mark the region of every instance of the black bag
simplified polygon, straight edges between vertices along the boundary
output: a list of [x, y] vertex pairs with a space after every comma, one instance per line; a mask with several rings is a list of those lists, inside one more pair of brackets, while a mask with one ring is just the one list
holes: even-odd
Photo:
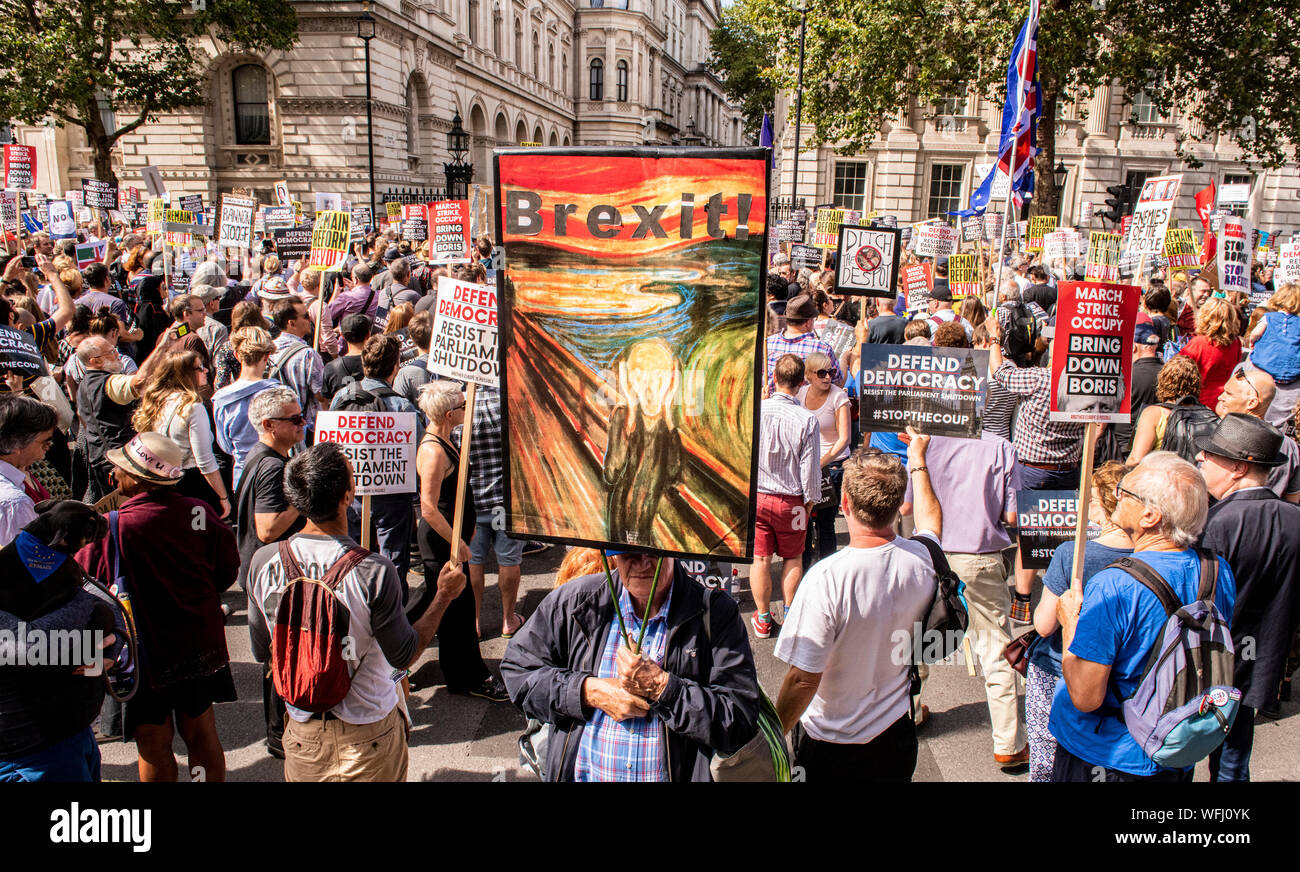
[[389, 411], [383, 404], [382, 399], [389, 397], [399, 397], [400, 395], [387, 386], [382, 387], [372, 391], [362, 388], [359, 382], [352, 382], [341, 393], [341, 398], [337, 405], [333, 407], [333, 411]]
[[1009, 358], [1018, 359], [1033, 354], [1041, 332], [1039, 324], [1029, 307], [1023, 302], [1007, 302], [1000, 307], [1007, 310], [1009, 317], [1003, 327], [1004, 333], [1002, 341], [1003, 352]]
[[1213, 410], [1199, 403], [1197, 399], [1189, 395], [1181, 398], [1175, 403], [1162, 405], [1171, 410], [1167, 419], [1160, 449], [1173, 452], [1189, 462], [1195, 464], [1195, 458], [1199, 450], [1195, 444], [1203, 437], [1208, 438], [1217, 426], [1219, 419]]
[[960, 646], [969, 622], [968, 610], [964, 594], [964, 583], [952, 570], [940, 545], [925, 535], [911, 539], [924, 545], [931, 556], [938, 582], [935, 596], [925, 616], [923, 630], [925, 634], [921, 650], [929, 652], [933, 648], [928, 643], [930, 639], [943, 638], [939, 656], [922, 658], [929, 663], [937, 663], [956, 652]]

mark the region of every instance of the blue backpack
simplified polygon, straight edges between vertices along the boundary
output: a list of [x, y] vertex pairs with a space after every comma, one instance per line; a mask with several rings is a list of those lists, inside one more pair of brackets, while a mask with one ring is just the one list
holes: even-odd
[[1153, 647], [1142, 677], [1132, 696], [1121, 702], [1126, 728], [1146, 754], [1160, 767], [1185, 768], [1205, 758], [1222, 744], [1236, 717], [1242, 693], [1232, 685], [1235, 664], [1234, 647], [1228, 623], [1214, 604], [1218, 567], [1217, 556], [1197, 548], [1201, 569], [1197, 598], [1185, 606], [1165, 580], [1144, 561], [1126, 556], [1110, 566], [1125, 571], [1158, 597], [1168, 616], [1158, 643]]

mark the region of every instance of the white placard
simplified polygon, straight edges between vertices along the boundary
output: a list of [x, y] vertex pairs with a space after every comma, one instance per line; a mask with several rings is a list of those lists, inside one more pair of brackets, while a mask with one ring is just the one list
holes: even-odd
[[1081, 201], [1079, 211], [1079, 224], [1085, 227], [1091, 222], [1094, 212], [1094, 203], [1091, 201]]
[[319, 411], [316, 419], [315, 442], [336, 442], [351, 461], [357, 496], [373, 496], [416, 492], [416, 412]]
[[1232, 184], [1225, 184], [1219, 188], [1218, 197], [1218, 204], [1223, 205], [1248, 203], [1250, 196], [1251, 185], [1247, 183], [1236, 183]]
[[1284, 284], [1300, 282], [1300, 242], [1293, 241], [1282, 245], [1278, 253], [1276, 268], [1273, 279], [1275, 288]]
[[250, 198], [242, 198], [223, 194], [220, 203], [220, 214], [218, 247], [250, 248], [252, 241], [253, 213], [257, 202]]
[[1180, 188], [1182, 174], [1148, 178], [1144, 184], [1135, 207], [1128, 237], [1128, 247], [1134, 256], [1153, 256], [1163, 254], [1164, 238]]
[[914, 236], [914, 250], [918, 256], [948, 257], [956, 253], [958, 246], [958, 237], [956, 232], [950, 227], [944, 224], [924, 224], [917, 226]]
[[495, 290], [484, 285], [460, 281], [442, 275], [438, 280], [437, 302], [427, 366], [429, 372], [439, 376], [496, 388], [499, 384], [497, 351], [498, 307]]
[[1218, 238], [1217, 266], [1218, 270], [1218, 286], [1220, 291], [1238, 291], [1249, 293], [1251, 289], [1251, 271], [1253, 255], [1252, 241], [1253, 231], [1251, 223], [1246, 219], [1234, 216], [1225, 216]]

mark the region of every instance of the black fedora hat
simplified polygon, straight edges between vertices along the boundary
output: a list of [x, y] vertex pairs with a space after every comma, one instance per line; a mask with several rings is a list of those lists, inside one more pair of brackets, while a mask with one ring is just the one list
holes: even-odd
[[1213, 432], [1209, 436], [1197, 439], [1196, 447], [1201, 451], [1221, 457], [1266, 466], [1277, 466], [1287, 461], [1280, 451], [1284, 437], [1282, 433], [1260, 418], [1240, 413], [1231, 413], [1221, 419]]

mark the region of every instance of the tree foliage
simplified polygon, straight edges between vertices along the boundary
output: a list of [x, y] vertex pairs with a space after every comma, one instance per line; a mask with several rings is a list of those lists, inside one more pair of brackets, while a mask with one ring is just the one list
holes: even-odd
[[[199, 40], [208, 37], [221, 47], [254, 52], [290, 49], [298, 37], [296, 15], [289, 0], [0, 0], [0, 116], [33, 125], [51, 117], [58, 125], [73, 124], [85, 129], [99, 179], [116, 181], [110, 162], [111, 147], [122, 137], [163, 113], [201, 104], [208, 90]], [[118, 122], [115, 130], [104, 129], [102, 109], [111, 109]]]
[[710, 38], [712, 54], [709, 67], [723, 79], [724, 90], [730, 102], [742, 108], [746, 138], [756, 142], [760, 133], [763, 115], [774, 108], [776, 87], [765, 74], [774, 62], [772, 45], [762, 40], [759, 35], [743, 18], [736, 14], [737, 6], [724, 9], [720, 25], [712, 31]]
[[[1058, 100], [1086, 100], [1103, 84], [1114, 83], [1124, 90], [1126, 106], [1143, 90], [1163, 116], [1195, 120], [1199, 126], [1183, 124], [1176, 138], [1175, 155], [1191, 167], [1198, 166], [1218, 135], [1228, 136], [1241, 147], [1248, 161], [1275, 169], [1294, 157], [1294, 143], [1300, 141], [1300, 41], [1294, 38], [1300, 0], [1282, 0], [1266, 5], [1237, 0], [1043, 0], [1038, 45], [1039, 67], [1047, 118], [1053, 118]], [[808, 8], [803, 123], [814, 126], [812, 144], [834, 143], [840, 151], [862, 151], [888, 128], [913, 99], [924, 108], [964, 87], [1000, 105], [1004, 98], [1006, 69], [1011, 48], [1029, 9], [1026, 0], [805, 0]], [[796, 88], [800, 11], [786, 0], [738, 0], [726, 19], [752, 35], [755, 48], [740, 70], [758, 65], [757, 77], [778, 89]], [[1037, 177], [1035, 211], [1054, 211], [1054, 124], [1040, 126]], [[718, 55], [724, 69], [729, 55]]]

